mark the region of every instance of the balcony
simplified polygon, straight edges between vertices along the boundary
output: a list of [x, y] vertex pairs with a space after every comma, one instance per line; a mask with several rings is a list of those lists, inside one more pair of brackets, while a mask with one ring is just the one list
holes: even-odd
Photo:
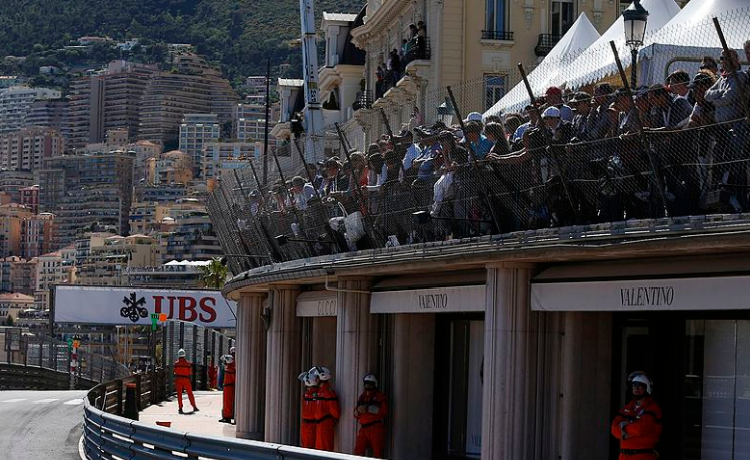
[[352, 109], [355, 111], [362, 109], [371, 109], [373, 104], [373, 100], [372, 91], [365, 91], [358, 94], [355, 101], [352, 105]]
[[509, 41], [514, 41], [514, 33], [509, 31], [502, 31], [486, 30], [482, 30], [482, 40]]
[[559, 41], [562, 37], [558, 35], [546, 34], [540, 34], [538, 38], [538, 42], [534, 49], [536, 56], [541, 57], [546, 56]]

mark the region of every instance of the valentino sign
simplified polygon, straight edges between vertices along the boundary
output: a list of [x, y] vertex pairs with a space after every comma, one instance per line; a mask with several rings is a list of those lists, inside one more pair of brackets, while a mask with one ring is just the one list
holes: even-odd
[[150, 314], [166, 314], [168, 319], [174, 319], [211, 327], [227, 328], [236, 326], [235, 303], [227, 300], [217, 291], [143, 289], [128, 287], [80, 286], [56, 286], [54, 300], [54, 318], [57, 323], [101, 324], [116, 325], [150, 324]]
[[708, 309], [725, 310], [750, 309], [750, 276], [730, 276], [728, 277], [700, 277], [645, 280], [622, 280], [566, 282], [540, 281], [532, 282], [531, 295], [531, 306], [533, 310], [564, 311], [649, 311], [672, 310], [704, 310]]

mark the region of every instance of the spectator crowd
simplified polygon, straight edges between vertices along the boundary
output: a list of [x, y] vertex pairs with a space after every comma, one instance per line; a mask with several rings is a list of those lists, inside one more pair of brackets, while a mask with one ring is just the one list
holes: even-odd
[[[350, 151], [307, 166], [303, 174], [275, 184], [270, 190], [254, 190], [247, 194], [251, 205], [238, 205], [232, 210], [248, 253], [265, 254], [278, 261], [326, 253], [550, 227], [671, 216], [748, 211], [750, 204], [748, 189], [750, 70], [742, 70], [738, 53], [730, 50], [716, 60], [707, 55], [694, 75], [682, 70], [673, 71], [663, 83], [629, 90], [601, 82], [588, 91], [567, 91], [551, 86], [521, 112], [484, 117], [475, 111], [450, 127], [441, 122], [401, 130], [398, 134], [384, 135], [364, 152]], [[287, 240], [297, 238], [296, 253], [283, 246]], [[398, 50], [394, 50], [389, 68], [399, 61]], [[750, 62], [750, 39], [743, 48]]]

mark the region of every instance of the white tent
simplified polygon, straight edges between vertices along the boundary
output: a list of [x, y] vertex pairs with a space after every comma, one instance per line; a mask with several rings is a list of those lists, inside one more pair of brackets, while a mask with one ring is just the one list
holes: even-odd
[[[689, 72], [697, 71], [702, 57], [706, 55], [714, 57], [717, 61], [721, 50], [720, 40], [713, 22], [714, 16], [718, 19], [729, 48], [742, 50], [743, 44], [750, 36], [750, 0], [692, 0], [681, 12], [651, 38], [651, 42], [641, 51], [639, 59], [644, 63], [642, 70], [642, 80], [647, 83], [663, 82], [666, 75], [677, 69], [683, 69]], [[740, 52], [739, 56], [744, 60], [744, 53]]]
[[[581, 13], [578, 18], [562, 38], [550, 51], [545, 58], [528, 76], [531, 87], [535, 94], [541, 94], [548, 87], [551, 80], [565, 64], [570, 62], [599, 38], [600, 35], [585, 13]], [[520, 82], [483, 115], [487, 116], [503, 112], [514, 112], [519, 111], [530, 102], [524, 83]]]
[[[623, 17], [619, 16], [609, 29], [594, 43], [553, 80], [554, 85], [575, 88], [596, 82], [615, 73], [617, 69], [613, 52], [610, 45], [610, 41], [614, 41], [624, 67], [628, 67], [631, 61], [630, 52], [625, 43]], [[660, 29], [672, 20], [680, 11], [680, 7], [672, 0], [642, 0], [642, 5], [649, 13], [645, 43], [654, 43], [650, 38]], [[692, 0], [696, 2], [702, 2], [707, 0]]]

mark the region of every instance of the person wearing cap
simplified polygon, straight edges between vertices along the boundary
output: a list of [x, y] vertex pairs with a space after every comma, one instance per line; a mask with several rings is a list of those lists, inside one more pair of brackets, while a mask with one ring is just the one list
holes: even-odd
[[182, 395], [183, 391], [187, 393], [188, 398], [193, 408], [193, 412], [199, 411], [196, 405], [195, 398], [192, 389], [192, 384], [191, 380], [192, 374], [192, 363], [186, 359], [186, 353], [184, 349], [179, 349], [177, 354], [178, 358], [174, 365], [174, 370], [175, 386], [178, 402], [178, 413], [184, 415]]
[[661, 128], [669, 130], [681, 129], [688, 121], [689, 116], [692, 110], [690, 103], [684, 98], [675, 98], [662, 84], [655, 84], [650, 87], [649, 95], [649, 99], [652, 106], [652, 128]]
[[479, 161], [484, 160], [494, 145], [482, 132], [483, 127], [480, 121], [469, 121], [465, 126], [466, 131], [461, 143], [466, 146], [467, 151]]
[[716, 79], [715, 75], [708, 70], [703, 69], [694, 76], [692, 81], [689, 86], [695, 98], [695, 102], [686, 129], [702, 126], [711, 125], [715, 123], [715, 118], [714, 113], [715, 109], [713, 105], [705, 99], [705, 95], [708, 89], [715, 83]]
[[372, 451], [372, 456], [376, 458], [383, 458], [385, 443], [385, 433], [384, 422], [388, 412], [387, 396], [378, 389], [378, 380], [374, 374], [368, 373], [363, 378], [364, 390], [357, 400], [354, 415], [360, 426], [355, 442], [354, 455], [364, 456], [368, 449]]
[[546, 108], [542, 114], [542, 121], [544, 126], [551, 135], [553, 143], [561, 144], [565, 144], [569, 143], [572, 136], [572, 125], [568, 122], [562, 119], [561, 111], [556, 106], [551, 106]]
[[467, 117], [463, 120], [464, 124], [467, 124], [471, 122], [478, 122], [483, 129], [483, 118], [481, 113], [477, 112], [472, 112], [467, 115]]
[[414, 142], [413, 135], [411, 131], [407, 131], [404, 135], [405, 141], [409, 144], [403, 159], [403, 169], [410, 175], [414, 174], [410, 174], [413, 163], [413, 161], [421, 155], [422, 151], [417, 142]]
[[652, 396], [653, 388], [653, 382], [643, 371], [637, 371], [630, 374], [627, 380], [630, 399], [613, 420], [610, 429], [611, 434], [620, 441], [620, 451], [619, 460], [657, 460], [659, 456], [655, 449], [660, 439], [663, 429], [661, 409]]
[[291, 181], [291, 188], [290, 193], [292, 202], [297, 209], [304, 210], [307, 208], [307, 202], [315, 196], [315, 192], [312, 185], [301, 176], [294, 176]]
[[695, 101], [688, 86], [691, 81], [689, 74], [683, 70], [678, 70], [671, 73], [667, 78], [665, 82], [669, 91], [674, 94], [678, 98], [685, 98], [691, 106], [695, 103]]
[[588, 93], [581, 91], [574, 94], [568, 103], [570, 105], [575, 114], [572, 122], [573, 134], [574, 138], [579, 141], [583, 141], [592, 140], [589, 136], [590, 132], [593, 128], [593, 117], [589, 117], [591, 110], [591, 97]]
[[718, 74], [718, 65], [716, 61], [713, 57], [707, 55], [704, 56], [700, 65], [700, 70], [707, 70], [716, 75]]
[[548, 106], [557, 108], [560, 110], [561, 120], [568, 122], [572, 122], [573, 118], [573, 113], [571, 108], [565, 104], [562, 97], [563, 95], [562, 91], [559, 87], [551, 86], [545, 91], [545, 98]]
[[721, 73], [719, 77], [712, 87], [708, 89], [705, 95], [705, 99], [716, 107], [715, 115], [717, 123], [722, 123], [740, 119], [744, 117], [744, 112], [741, 104], [748, 101], [742, 101], [740, 97], [740, 85], [747, 85], [748, 78], [747, 74], [740, 72], [740, 68], [738, 55], [735, 50], [728, 50], [731, 52], [727, 55], [723, 50], [720, 58], [721, 66]]
[[325, 165], [326, 173], [326, 177], [321, 185], [322, 188], [321, 195], [328, 196], [333, 196], [342, 192], [348, 189], [348, 178], [342, 172], [342, 165], [338, 157], [334, 156], [326, 160]]
[[[750, 93], [748, 86], [748, 74], [740, 71], [740, 66], [738, 54], [735, 50], [729, 50], [728, 54], [722, 50], [720, 61], [721, 67], [721, 73], [716, 82], [705, 92], [705, 99], [715, 107], [714, 115], [716, 122], [723, 124], [717, 130], [717, 145], [715, 150], [721, 161], [728, 165], [740, 160], [746, 160], [745, 151], [747, 147], [748, 131], [743, 105], [747, 105], [749, 101], [742, 99], [741, 87], [745, 89], [744, 94], [746, 99]], [[739, 203], [735, 208], [746, 206], [746, 199], [744, 187], [747, 182], [747, 177], [744, 171], [737, 171], [741, 168], [727, 166], [723, 176], [727, 176], [726, 184], [733, 184], [737, 186], [733, 191]]]
[[528, 121], [520, 125], [512, 134], [511, 139], [512, 150], [517, 151], [522, 147], [521, 143], [524, 137], [524, 135], [529, 129], [537, 127], [539, 123], [539, 114], [533, 105], [526, 105], [522, 114], [528, 118]]
[[230, 355], [225, 356], [225, 364], [223, 388], [222, 409], [222, 417], [219, 421], [223, 423], [231, 423], [234, 418], [235, 387], [236, 377], [236, 369], [234, 360], [234, 356], [230, 351]]

